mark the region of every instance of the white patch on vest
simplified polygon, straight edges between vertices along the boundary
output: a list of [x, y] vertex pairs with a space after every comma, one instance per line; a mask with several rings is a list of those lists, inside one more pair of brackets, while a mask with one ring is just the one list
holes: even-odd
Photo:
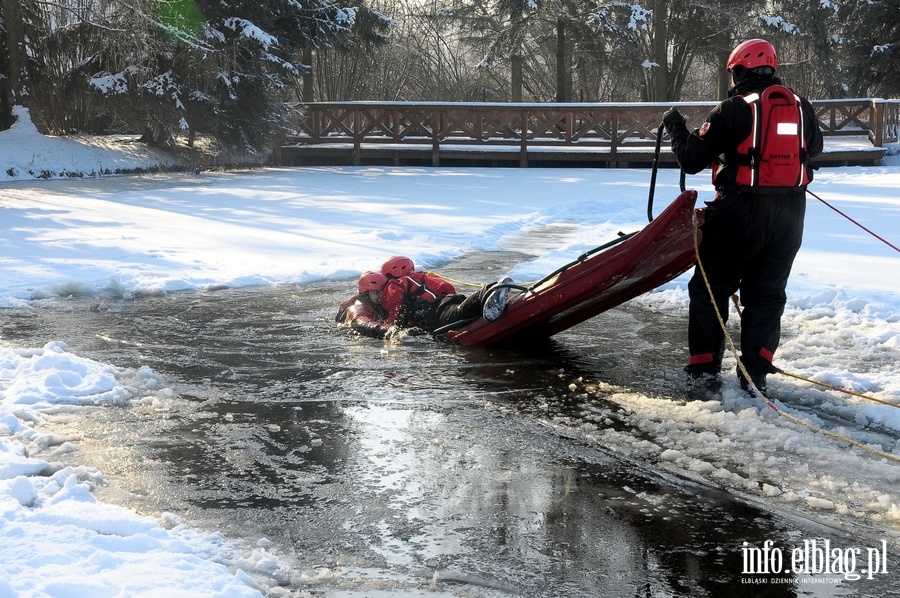
[[777, 123], [776, 133], [779, 135], [786, 135], [795, 136], [798, 134], [798, 130], [797, 123]]

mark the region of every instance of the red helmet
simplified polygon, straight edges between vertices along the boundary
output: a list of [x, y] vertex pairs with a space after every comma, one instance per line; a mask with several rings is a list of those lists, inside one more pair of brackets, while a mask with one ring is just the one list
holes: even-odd
[[370, 291], [378, 291], [382, 290], [388, 279], [382, 273], [374, 271], [368, 271], [361, 275], [358, 281], [358, 289], [359, 293], [364, 293]]
[[414, 263], [410, 258], [403, 256], [393, 256], [384, 263], [381, 268], [381, 273], [390, 278], [397, 278], [408, 275], [414, 272]]
[[761, 67], [770, 67], [774, 73], [778, 65], [776, 50], [770, 42], [760, 39], [752, 39], [739, 44], [732, 52], [726, 64], [726, 70], [730, 72], [737, 66], [742, 66], [748, 69], [753, 69]]

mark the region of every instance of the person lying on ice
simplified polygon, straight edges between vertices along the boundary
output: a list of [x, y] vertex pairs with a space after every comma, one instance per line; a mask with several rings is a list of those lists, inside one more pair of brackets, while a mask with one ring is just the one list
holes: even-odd
[[[391, 338], [403, 331], [407, 334], [421, 334], [431, 332], [454, 322], [469, 320], [482, 316], [490, 320], [498, 319], [505, 306], [510, 287], [502, 286], [491, 293], [493, 283], [468, 296], [456, 292], [452, 284], [435, 275], [415, 271], [411, 259], [396, 255], [382, 265], [382, 272], [365, 272], [358, 281], [358, 295], [343, 304], [336, 318], [337, 322], [347, 322], [358, 333], [376, 338]], [[511, 284], [511, 279], [505, 278], [496, 284]]]

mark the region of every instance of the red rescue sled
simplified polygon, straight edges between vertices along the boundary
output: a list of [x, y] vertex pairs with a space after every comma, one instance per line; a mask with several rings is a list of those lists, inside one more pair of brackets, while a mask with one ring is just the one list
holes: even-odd
[[696, 191], [688, 190], [683, 192], [657, 217], [641, 230], [610, 246], [604, 246], [584, 255], [521, 292], [512, 291], [503, 314], [495, 322], [480, 318], [436, 331], [436, 337], [464, 345], [495, 345], [524, 339], [549, 337], [661, 285], [680, 275], [695, 263], [692, 219], [695, 213], [702, 219], [702, 210], [695, 210]]

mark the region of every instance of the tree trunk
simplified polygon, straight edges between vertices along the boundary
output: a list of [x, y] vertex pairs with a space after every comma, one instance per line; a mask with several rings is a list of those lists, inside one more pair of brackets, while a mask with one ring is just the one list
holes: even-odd
[[568, 76], [568, 71], [566, 63], [565, 30], [565, 22], [561, 16], [557, 21], [557, 35], [556, 58], [556, 86], [557, 90], [556, 97], [556, 101], [562, 103], [569, 101], [570, 95], [567, 83]]
[[718, 72], [719, 74], [717, 84], [718, 94], [718, 98], [720, 101], [727, 99], [728, 91], [732, 83], [731, 76], [725, 69], [725, 66], [730, 55], [729, 51], [725, 49], [718, 58], [720, 67]]
[[24, 37], [24, 26], [23, 15], [20, 0], [0, 0], [0, 4], [6, 25], [8, 56], [10, 92], [13, 104], [24, 104], [22, 96], [23, 86], [26, 80], [25, 67], [26, 63]]
[[517, 54], [513, 54], [511, 57], [511, 102], [522, 102], [523, 78], [523, 59], [521, 55]]
[[302, 60], [303, 64], [308, 66], [309, 70], [302, 75], [302, 100], [305, 104], [314, 101], [314, 77], [312, 56], [312, 52], [311, 48], [304, 48], [302, 54]]
[[669, 101], [679, 99], [669, 97], [669, 77], [668, 42], [668, 29], [667, 25], [668, 15], [668, 0], [655, 0], [654, 4], [653, 35], [652, 44], [653, 60], [658, 66], [651, 68], [651, 85], [649, 91], [649, 101]]

